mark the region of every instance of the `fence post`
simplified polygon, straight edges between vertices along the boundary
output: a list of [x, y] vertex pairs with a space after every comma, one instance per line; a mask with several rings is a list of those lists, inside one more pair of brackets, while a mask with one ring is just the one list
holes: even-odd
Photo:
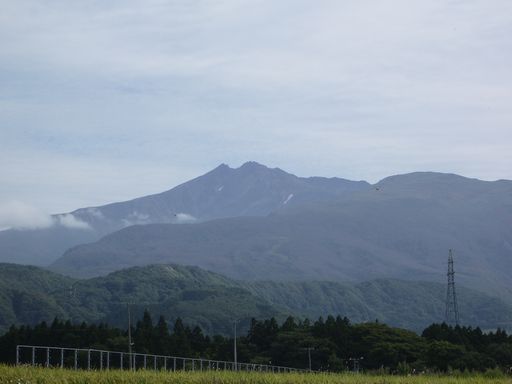
[[19, 364], [19, 347], [17, 344], [16, 349], [16, 366], [20, 365]]
[[50, 365], [50, 348], [46, 348], [46, 367], [49, 367]]
[[123, 352], [120, 352], [120, 370], [124, 370], [123, 357], [124, 353], [123, 355]]
[[167, 371], [167, 357], [164, 356], [164, 371]]
[[103, 370], [103, 351], [100, 351], [100, 370]]
[[157, 368], [157, 358], [155, 354], [154, 356], [154, 369], [156, 372]]
[[35, 347], [32, 347], [32, 366], [35, 366]]
[[110, 368], [110, 353], [111, 352], [107, 351], [107, 370], [111, 369]]
[[60, 363], [60, 367], [63, 368], [64, 368], [64, 348], [61, 349]]
[[90, 348], [87, 352], [87, 370], [90, 370], [91, 368], [91, 352]]
[[148, 355], [144, 354], [144, 367], [145, 371], [147, 367], [147, 356]]
[[173, 370], [175, 373], [176, 369], [176, 357], [174, 357], [173, 362]]
[[78, 351], [76, 348], [74, 351], [74, 369], [77, 370], [78, 366]]

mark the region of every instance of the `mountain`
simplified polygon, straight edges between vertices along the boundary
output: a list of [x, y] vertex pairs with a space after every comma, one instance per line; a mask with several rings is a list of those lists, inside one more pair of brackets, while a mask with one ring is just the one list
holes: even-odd
[[[36, 324], [43, 320], [50, 321], [56, 316], [76, 322], [84, 321], [91, 322], [105, 321], [114, 325], [125, 328], [127, 324], [127, 304], [131, 303], [131, 310], [135, 319], [140, 318], [144, 309], [148, 307], [154, 318], [161, 314], [171, 321], [180, 316], [187, 324], [199, 325], [208, 333], [231, 333], [232, 319], [242, 319], [242, 327], [248, 325], [250, 317], [263, 318], [274, 316], [281, 320], [290, 315], [313, 319], [331, 314], [346, 316], [355, 322], [366, 322], [378, 319], [392, 325], [420, 331], [430, 324], [443, 320], [445, 287], [441, 284], [435, 283], [392, 280], [378, 280], [354, 284], [314, 281], [292, 282], [275, 282], [265, 281], [247, 282], [237, 281], [199, 268], [175, 265], [155, 265], [143, 267], [135, 267], [113, 273], [107, 276], [85, 280], [76, 280], [37, 268], [10, 264], [0, 264], [0, 334], [12, 324]], [[488, 329], [499, 327], [512, 329], [512, 307], [501, 300], [461, 287], [459, 293], [461, 319], [463, 323]]]
[[285, 207], [327, 200], [370, 188], [368, 183], [361, 181], [353, 181], [337, 178], [323, 178], [319, 177], [301, 178], [285, 172], [277, 168], [271, 169], [254, 162], [249, 162], [235, 169], [223, 164], [204, 175], [187, 182], [165, 192], [128, 201], [110, 204], [98, 207], [81, 208], [69, 213], [52, 216], [54, 224], [51, 228], [28, 230], [13, 229], [0, 231], [0, 261], [39, 265], [48, 265], [64, 253], [68, 248], [80, 244], [95, 241], [105, 235], [129, 226], [156, 223], [196, 223], [219, 218], [249, 216], [263, 216]]
[[22, 266], [11, 264], [0, 264], [0, 332], [4, 331], [12, 324], [34, 324], [39, 321], [52, 319], [56, 316], [62, 317], [67, 317], [68, 313], [56, 299], [54, 295], [60, 292], [68, 292], [68, 290], [75, 280], [70, 278], [47, 271], [37, 267], [29, 266]]
[[255, 162], [248, 162], [235, 169], [223, 164], [208, 173], [165, 192], [120, 203], [110, 204], [102, 207], [81, 209], [71, 212], [74, 216], [96, 228], [106, 228], [109, 232], [113, 229], [138, 224], [161, 223], [172, 223], [196, 220], [203, 221], [220, 218], [244, 216], [264, 216], [285, 206], [325, 200], [356, 191], [369, 188], [369, 183], [352, 181], [336, 178], [323, 178], [319, 177], [301, 178], [285, 172], [278, 168], [271, 169]]
[[285, 207], [267, 216], [220, 219], [191, 225], [156, 224], [130, 227], [111, 234], [94, 243], [77, 246], [69, 250], [51, 266], [53, 270], [73, 276], [89, 277], [105, 274], [120, 268], [159, 263], [173, 263], [194, 265], [239, 279], [363, 281], [382, 278], [445, 282], [448, 249], [455, 249], [456, 282], [512, 301], [512, 181], [487, 182], [449, 174], [427, 173], [413, 173], [384, 179], [373, 187], [321, 202]]
[[[415, 282], [393, 279], [378, 279], [354, 284], [339, 283], [324, 281], [287, 282], [260, 281], [248, 283], [244, 286], [255, 295], [264, 299], [285, 313], [294, 313], [310, 318], [332, 314], [341, 314], [356, 323], [377, 320], [397, 327], [420, 331], [429, 325], [444, 320], [446, 288], [445, 284], [419, 281]], [[459, 310], [462, 324], [478, 325], [485, 329], [500, 327], [512, 330], [512, 305], [506, 304], [501, 300], [471, 289], [459, 287], [458, 292]]]
[[47, 265], [54, 261], [68, 249], [78, 244], [86, 243], [96, 241], [106, 234], [89, 228], [70, 228], [56, 224], [48, 228], [30, 229], [11, 229], [0, 231], [0, 262], [4, 262], [43, 266]]
[[200, 325], [202, 329], [209, 333], [215, 332], [229, 333], [233, 319], [244, 319], [247, 324], [251, 317], [264, 318], [283, 315], [277, 309], [231, 280], [219, 275], [193, 267], [186, 267], [174, 265], [138, 267], [113, 273], [105, 277], [86, 280], [75, 280], [35, 267], [10, 264], [0, 264], [0, 332], [5, 330], [12, 324], [35, 324], [43, 320], [50, 321], [56, 316], [76, 322], [104, 322], [126, 328], [128, 303], [135, 319], [141, 317], [143, 311], [147, 308], [156, 316], [163, 314], [169, 321], [180, 317], [188, 324]]

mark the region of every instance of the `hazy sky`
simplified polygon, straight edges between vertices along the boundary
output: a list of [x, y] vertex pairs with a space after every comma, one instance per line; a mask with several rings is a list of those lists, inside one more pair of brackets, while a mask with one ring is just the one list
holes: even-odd
[[0, 216], [21, 207], [53, 213], [159, 192], [201, 174], [223, 162], [235, 167], [250, 159], [300, 175], [334, 176], [375, 181], [388, 175], [419, 170], [451, 172], [491, 180], [512, 177], [512, 4], [511, 0], [415, 1], [184, 0], [180, 1], [128, 0], [0, 0]]

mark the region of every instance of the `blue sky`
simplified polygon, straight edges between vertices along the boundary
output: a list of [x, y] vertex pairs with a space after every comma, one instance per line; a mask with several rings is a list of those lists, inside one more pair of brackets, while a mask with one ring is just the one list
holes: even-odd
[[15, 218], [17, 209], [54, 213], [160, 192], [225, 163], [234, 166], [253, 160], [300, 175], [336, 176], [374, 182], [388, 175], [423, 170], [450, 172], [490, 180], [512, 177], [512, 1], [302, 1], [298, 0], [131, 1], [0, 0], [0, 217], [6, 227]]

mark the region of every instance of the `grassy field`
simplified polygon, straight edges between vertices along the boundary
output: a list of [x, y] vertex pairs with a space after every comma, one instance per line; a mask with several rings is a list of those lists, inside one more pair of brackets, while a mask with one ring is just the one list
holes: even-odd
[[73, 371], [69, 370], [37, 368], [25, 366], [15, 367], [0, 365], [0, 383], [19, 384], [115, 384], [227, 384], [233, 383], [248, 384], [294, 384], [299, 383], [332, 384], [336, 383], [359, 384], [367, 383], [372, 384], [400, 384], [404, 383], [419, 384], [432, 384], [436, 383], [447, 384], [475, 384], [479, 383], [512, 384], [512, 377], [493, 377], [493, 375], [455, 376], [436, 376], [432, 375], [420, 376], [390, 376], [342, 374], [276, 374], [254, 373], [214, 372], [164, 372], [142, 371], [133, 372], [121, 371]]

